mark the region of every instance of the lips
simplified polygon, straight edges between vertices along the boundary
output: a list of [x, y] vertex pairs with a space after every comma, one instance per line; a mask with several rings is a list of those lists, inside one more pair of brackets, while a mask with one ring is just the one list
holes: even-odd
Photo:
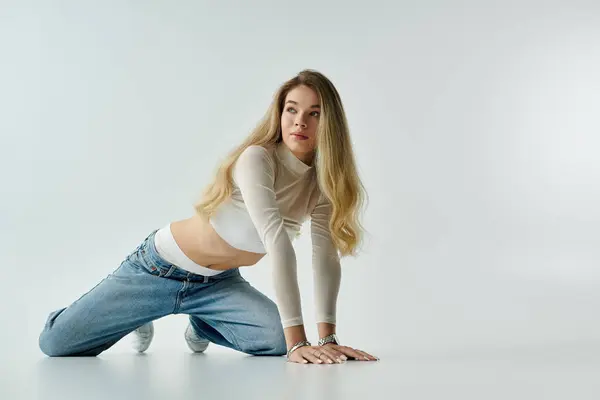
[[293, 135], [297, 136], [301, 138], [307, 139], [308, 137], [297, 132], [292, 132], [291, 135]]

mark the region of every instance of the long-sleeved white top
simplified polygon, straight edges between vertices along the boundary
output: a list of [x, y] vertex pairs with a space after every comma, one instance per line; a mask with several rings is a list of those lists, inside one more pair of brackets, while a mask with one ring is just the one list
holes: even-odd
[[328, 225], [332, 206], [321, 193], [317, 185], [314, 167], [305, 164], [294, 155], [284, 143], [269, 148], [254, 145], [245, 149], [234, 165], [233, 174], [234, 182], [232, 196], [219, 206], [209, 220], [216, 232], [233, 247], [248, 251], [267, 254], [270, 260], [277, 304], [283, 328], [303, 324], [301, 301], [297, 277], [297, 263], [292, 241], [297, 236], [304, 221], [310, 216], [315, 310], [317, 322], [336, 323], [336, 304], [340, 286], [341, 272], [339, 256], [331, 239]]

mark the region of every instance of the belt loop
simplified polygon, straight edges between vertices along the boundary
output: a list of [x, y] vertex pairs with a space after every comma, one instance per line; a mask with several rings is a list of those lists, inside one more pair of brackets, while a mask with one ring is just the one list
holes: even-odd
[[209, 276], [204, 276], [204, 278], [203, 283], [207, 283], [209, 279]]

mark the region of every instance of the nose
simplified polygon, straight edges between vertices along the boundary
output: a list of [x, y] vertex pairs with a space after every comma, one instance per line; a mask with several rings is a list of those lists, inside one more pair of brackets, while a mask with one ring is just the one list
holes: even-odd
[[308, 127], [306, 123], [302, 117], [300, 117], [296, 120], [295, 125], [298, 126], [302, 126], [304, 128]]

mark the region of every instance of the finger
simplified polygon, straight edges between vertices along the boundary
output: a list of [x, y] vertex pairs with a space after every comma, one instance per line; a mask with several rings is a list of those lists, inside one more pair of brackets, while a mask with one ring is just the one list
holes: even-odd
[[306, 360], [300, 355], [295, 352], [288, 358], [288, 362], [291, 362], [305, 364], [309, 362]]
[[289, 360], [288, 358], [288, 362], [298, 363], [302, 364], [306, 364], [309, 362], [306, 359], [302, 358], [293, 358], [295, 359], [290, 358]]
[[341, 361], [345, 361], [347, 360], [347, 356], [338, 350], [339, 345], [331, 344], [327, 344], [321, 347], [322, 348], [326, 350], [336, 358], [334, 359], [341, 359]]
[[318, 364], [322, 364], [324, 362], [321, 360], [313, 355], [313, 351], [306, 350], [301, 353], [301, 356], [308, 361], [312, 363]]
[[321, 360], [325, 363], [331, 364], [336, 362], [335, 358], [332, 358], [330, 354], [329, 354], [325, 351], [321, 350], [317, 350], [312, 354], [316, 357]]
[[354, 349], [349, 347], [343, 347], [343, 352], [352, 359], [359, 360], [364, 360], [364, 356]]
[[333, 362], [341, 363], [345, 361], [347, 358], [340, 353], [332, 350], [333, 349], [323, 349], [322, 352]]
[[313, 355], [324, 362], [330, 364], [336, 363], [337, 359], [329, 353], [326, 349], [320, 348], [318, 348], [314, 353], [313, 351]]
[[370, 361], [377, 361], [378, 359], [378, 358], [373, 356], [368, 353], [365, 352], [361, 350], [355, 349], [356, 351], [362, 355], [365, 360]]
[[363, 351], [358, 349], [355, 349], [353, 350], [359, 354], [358, 360], [363, 361], [371, 361], [372, 359], [368, 357], [368, 355], [364, 352]]
[[321, 347], [325, 350], [334, 357], [334, 359], [343, 361], [347, 360], [347, 357], [335, 347], [337, 345], [329, 344]]

